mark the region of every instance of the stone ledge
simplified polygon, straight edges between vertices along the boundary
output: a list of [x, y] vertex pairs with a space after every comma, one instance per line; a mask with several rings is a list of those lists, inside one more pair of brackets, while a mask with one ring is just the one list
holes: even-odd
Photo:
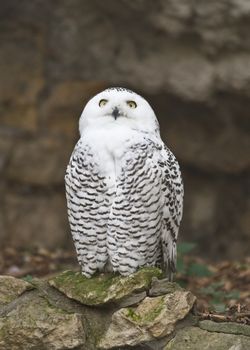
[[159, 269], [147, 268], [127, 277], [116, 275], [97, 275], [90, 280], [75, 272], [67, 271], [48, 281], [33, 278], [30, 283], [8, 276], [0, 277], [0, 322], [0, 350], [26, 350], [30, 349], [57, 350], [77, 349], [82, 350], [148, 349], [167, 350], [199, 350], [205, 348], [209, 350], [219, 349], [224, 350], [233, 349], [242, 350], [250, 348], [249, 326], [232, 323], [216, 323], [208, 321], [195, 322], [195, 318], [191, 311], [196, 299], [190, 292], [183, 289], [176, 283], [169, 283], [165, 279], [159, 280], [161, 273]]
[[246, 350], [250, 348], [250, 338], [242, 335], [227, 334], [223, 333], [211, 332], [201, 329], [198, 327], [186, 327], [176, 333], [175, 337], [167, 343], [163, 350], [200, 350], [204, 349], [209, 350]]
[[206, 330], [211, 332], [226, 333], [230, 334], [250, 336], [250, 327], [247, 325], [241, 324], [234, 322], [214, 322], [209, 320], [199, 321], [199, 326], [201, 329]]
[[[63, 293], [68, 297], [77, 301], [85, 305], [94, 306], [98, 306], [110, 303], [118, 303], [122, 300], [124, 306], [124, 300], [133, 296], [136, 298], [137, 294], [146, 291], [150, 288], [151, 281], [153, 277], [161, 277], [161, 270], [154, 268], [144, 268], [134, 274], [125, 277], [113, 274], [104, 274], [96, 275], [89, 279], [85, 277], [79, 272], [66, 271], [49, 281], [49, 284]], [[133, 304], [133, 299], [130, 300]]]

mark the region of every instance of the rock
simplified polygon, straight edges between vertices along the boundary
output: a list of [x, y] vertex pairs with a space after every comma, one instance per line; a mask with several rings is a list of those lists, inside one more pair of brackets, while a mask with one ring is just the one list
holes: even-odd
[[[104, 80], [121, 81], [128, 85], [136, 86], [145, 91], [157, 92], [164, 91], [179, 96], [183, 99], [197, 102], [204, 101], [211, 101], [222, 84], [224, 91], [238, 91], [248, 95], [249, 72], [247, 58], [250, 47], [249, 43], [244, 40], [248, 32], [248, 26], [241, 26], [250, 16], [248, 9], [244, 6], [245, 1], [240, 1], [236, 6], [236, 1], [226, 2], [220, 1], [208, 4], [198, 1], [190, 2], [183, 0], [177, 4], [174, 0], [156, 1], [156, 7], [144, 0], [124, 5], [118, 4], [113, 1], [108, 7], [96, 1], [92, 3], [83, 3], [79, 1], [62, 6], [60, 11], [51, 11], [51, 21], [57, 25], [51, 27], [48, 39], [48, 46], [52, 59], [46, 65], [53, 79], [59, 79], [62, 75], [68, 79], [77, 76], [86, 81], [90, 76], [97, 76]], [[107, 23], [98, 21], [98, 15], [111, 16], [111, 20]], [[92, 28], [91, 32], [83, 36], [77, 33], [84, 33], [88, 28]], [[146, 29], [148, 41], [142, 34]], [[138, 17], [144, 18], [144, 21], [138, 22]], [[82, 13], [85, 13], [85, 21], [82, 20]], [[240, 56], [237, 63], [234, 56]], [[131, 24], [130, 28], [126, 25], [129, 20]], [[220, 70], [224, 65], [226, 72]], [[97, 59], [101, 53], [102, 59]]]
[[14, 309], [8, 312], [5, 316], [0, 318], [0, 350], [27, 350], [31, 349], [56, 350], [74, 349], [85, 344], [86, 335], [82, 323], [82, 316], [77, 313], [68, 313], [63, 310], [50, 305], [50, 303], [43, 298], [36, 296], [36, 298], [27, 299], [26, 302], [19, 305]]
[[[245, 170], [249, 170], [250, 166], [249, 158], [244, 154], [238, 158], [237, 155], [241, 153], [242, 149], [249, 148], [250, 144], [248, 132], [240, 129], [237, 125], [239, 122], [237, 115], [241, 114], [248, 131], [249, 129], [249, 121], [244, 108], [239, 108], [240, 101], [236, 102], [229, 101], [230, 97], [226, 97], [220, 102], [224, 104], [221, 106], [219, 100], [210, 106], [205, 105], [202, 113], [199, 105], [194, 105], [190, 106], [180, 99], [171, 99], [167, 102], [171, 105], [166, 108], [155, 105], [159, 110], [160, 121], [162, 126], [161, 131], [163, 139], [167, 140], [169, 147], [174, 150], [176, 155], [183, 164], [191, 164], [207, 173], [212, 172], [216, 172], [224, 174], [240, 174]], [[211, 123], [211, 114], [213, 117], [213, 123]], [[246, 102], [248, 105], [249, 101], [247, 98]], [[229, 118], [232, 124], [229, 124]], [[192, 132], [192, 138], [189, 137]], [[166, 100], [166, 96], [162, 98]], [[154, 101], [154, 96], [151, 100]]]
[[210, 350], [246, 350], [250, 348], [250, 337], [221, 333], [214, 332], [210, 332], [201, 329], [197, 327], [188, 327], [178, 331], [174, 338], [167, 344], [164, 350], [199, 350], [203, 349]]
[[160, 280], [154, 277], [152, 279], [151, 287], [148, 293], [149, 296], [157, 296], [166, 294], [171, 293], [176, 290], [181, 290], [181, 287], [176, 283], [169, 282], [168, 278], [160, 279]]
[[[35, 35], [23, 28], [14, 27], [10, 28], [9, 24], [3, 23], [3, 27], [2, 27], [0, 48], [2, 53], [0, 59], [0, 73], [1, 77], [0, 88], [0, 103], [4, 103], [5, 107], [10, 107], [11, 105], [20, 106], [34, 105], [44, 83], [43, 74], [42, 53], [39, 47], [39, 35]], [[20, 119], [25, 119], [23, 115], [20, 115]], [[19, 41], [23, 43], [23, 45], [18, 45]]]
[[33, 289], [33, 286], [29, 283], [23, 280], [15, 278], [11, 276], [0, 276], [0, 307], [9, 303], [16, 299], [19, 296], [25, 292], [25, 291]]
[[[186, 238], [196, 242], [203, 256], [236, 259], [248, 253], [249, 229], [249, 207], [245, 190], [249, 188], [250, 156], [246, 150], [250, 149], [250, 43], [248, 39], [250, 18], [249, 4], [248, 0], [189, 1], [159, 0], [109, 1], [109, 5], [101, 1], [61, 0], [59, 9], [55, 2], [47, 0], [27, 1], [10, 0], [1, 3], [0, 64], [0, 163], [1, 181], [4, 185], [0, 207], [0, 236], [8, 244], [8, 237], [16, 243], [21, 235], [12, 222], [5, 223], [9, 208], [5, 200], [14, 190], [17, 196], [24, 185], [30, 188], [34, 195], [43, 193], [49, 203], [53, 194], [56, 198], [62, 190], [64, 170], [78, 135], [78, 118], [87, 99], [106, 86], [121, 84], [138, 91], [152, 104], [160, 121], [162, 136], [179, 161], [183, 172], [185, 187], [184, 219], [181, 226]], [[68, 245], [68, 225], [64, 223], [64, 229], [59, 225], [54, 225], [53, 246]], [[59, 210], [50, 211], [50, 220], [55, 223], [62, 220]], [[20, 221], [27, 203], [23, 195], [23, 205], [15, 209]], [[40, 216], [33, 213], [33, 226], [38, 227], [41, 222]], [[2, 139], [2, 130], [12, 131], [14, 137]], [[44, 245], [43, 235], [34, 234], [39, 245]], [[60, 209], [64, 204], [64, 199], [61, 195]]]
[[218, 64], [217, 69], [218, 78], [219, 82], [219, 86], [221, 90], [227, 89], [229, 86], [232, 90], [239, 91], [244, 91], [244, 93], [249, 94], [249, 91], [246, 91], [247, 87], [250, 83], [250, 54], [241, 54], [236, 55], [232, 54], [227, 57], [227, 61], [224, 61]]
[[[119, 303], [120, 301], [124, 303], [131, 303], [131, 295], [139, 293], [149, 289], [152, 277], [154, 276], [161, 277], [161, 271], [156, 268], [144, 268], [129, 276], [123, 276], [111, 274], [99, 274], [89, 279], [85, 277], [79, 272], [65, 271], [60, 275], [50, 280], [49, 284], [65, 294], [70, 298], [76, 300], [85, 305], [103, 305], [109, 303]], [[139, 294], [139, 299], [143, 296], [145, 294]], [[138, 297], [138, 296], [134, 298], [137, 303]]]
[[[65, 350], [69, 349], [86, 350], [150, 349], [155, 350], [199, 350], [203, 349], [212, 350], [246, 350], [250, 348], [250, 326], [233, 323], [217, 323], [209, 321], [197, 321], [191, 311], [196, 299], [194, 295], [180, 287], [175, 283], [168, 283], [164, 280], [155, 280], [161, 274], [160, 270], [153, 268], [145, 268], [128, 277], [123, 277], [116, 275], [99, 275], [89, 279], [82, 277], [80, 273], [75, 273], [68, 271], [48, 281], [36, 278], [32, 280], [32, 285], [25, 281], [9, 276], [0, 276], [0, 350]], [[165, 293], [160, 296], [150, 297], [146, 296], [150, 289], [150, 280], [154, 279], [151, 293]], [[60, 284], [60, 288], [51, 286]]]
[[[1, 200], [0, 202], [0, 241], [4, 241], [9, 238], [8, 237], [6, 230], [6, 226], [4, 220], [4, 215], [2, 211], [1, 210]], [[0, 268], [1, 268], [5, 265], [3, 261], [3, 257], [1, 255], [0, 260]], [[1, 184], [0, 186], [0, 196], [1, 194]]]
[[[193, 170], [186, 169], [183, 174], [185, 187], [185, 197], [189, 204], [185, 206], [183, 218], [181, 226], [180, 238], [183, 238], [182, 231], [185, 232], [185, 240], [195, 242], [200, 251], [206, 256], [214, 257], [218, 256], [222, 258], [224, 252], [232, 259], [236, 259], [240, 257], [239, 253], [243, 256], [248, 256], [248, 245], [242, 245], [241, 240], [248, 242], [249, 236], [250, 212], [250, 202], [248, 197], [244, 194], [248, 186], [245, 182], [246, 178], [235, 181], [233, 178], [227, 178], [216, 176], [209, 176], [205, 177], [204, 174], [194, 174]], [[236, 226], [238, 234], [234, 235]], [[229, 217], [231, 225], [227, 222]], [[227, 244], [229, 240], [232, 244]], [[237, 206], [233, 205], [237, 202]]]
[[7, 109], [6, 109], [1, 121], [3, 126], [11, 128], [22, 131], [24, 130], [26, 131], [33, 132], [37, 131], [38, 123], [38, 112], [35, 106], [12, 106]]
[[8, 161], [10, 157], [11, 151], [15, 141], [13, 140], [15, 139], [11, 139], [10, 135], [4, 135], [4, 133], [1, 133], [1, 128], [0, 130], [0, 174], [4, 173], [5, 168]]
[[24, 26], [20, 28], [17, 26], [13, 26], [3, 20], [2, 25], [0, 45], [1, 54], [0, 61], [0, 74], [1, 78], [0, 85], [0, 100], [1, 122], [4, 126], [21, 130], [36, 132], [38, 124], [38, 111], [36, 103], [39, 94], [44, 86], [43, 71], [43, 55], [40, 49], [40, 43], [41, 38], [38, 32]]
[[[71, 236], [69, 230], [67, 215], [65, 195], [58, 193], [39, 193], [28, 189], [22, 193], [11, 193], [5, 196], [5, 205], [9, 208], [5, 215], [5, 223], [9, 230], [8, 237], [8, 243], [16, 247], [26, 247], [32, 243], [33, 246], [38, 245], [52, 249], [56, 246], [58, 247], [64, 244], [68, 241], [68, 246], [71, 242]], [[66, 230], [67, 234], [63, 242], [61, 239]]]
[[241, 335], [239, 334], [244, 335], [250, 337], [250, 327], [247, 325], [238, 323], [230, 322], [214, 322], [209, 320], [199, 321], [199, 327], [202, 329], [212, 332], [218, 332], [232, 334]]
[[75, 80], [61, 82], [51, 88], [51, 92], [48, 98], [43, 105], [41, 109], [41, 119], [43, 128], [62, 133], [67, 135], [72, 138], [73, 136], [77, 138], [79, 134], [78, 127], [78, 120], [85, 105], [89, 99], [97, 93], [103, 90], [105, 86], [102, 82]]
[[35, 136], [24, 140], [20, 140], [16, 145], [15, 151], [9, 161], [7, 173], [9, 179], [26, 184], [40, 186], [58, 185], [63, 183], [66, 166], [73, 148], [73, 141], [63, 137], [57, 137], [53, 135], [40, 136], [36, 135]]
[[143, 300], [147, 296], [147, 292], [145, 291], [141, 291], [143, 292], [136, 292], [127, 297], [123, 298], [120, 302], [119, 300], [119, 307], [122, 308], [123, 308], [137, 304]]
[[113, 314], [111, 324], [105, 334], [101, 339], [98, 346], [102, 349], [108, 349], [125, 345], [134, 346], [160, 338], [162, 338], [172, 333], [178, 321], [186, 317], [192, 308], [196, 298], [189, 292], [181, 290], [178, 287], [167, 295], [155, 297], [146, 297], [137, 307], [125, 308], [119, 310]]

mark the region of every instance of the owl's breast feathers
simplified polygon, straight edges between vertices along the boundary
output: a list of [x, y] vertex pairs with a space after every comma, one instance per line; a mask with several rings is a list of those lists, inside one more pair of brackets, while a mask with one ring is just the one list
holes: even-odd
[[[148, 265], [152, 266], [162, 262], [167, 271], [174, 271], [176, 258], [176, 242], [182, 213], [183, 189], [179, 166], [174, 156], [164, 145], [161, 140], [157, 142], [145, 136], [135, 141], [128, 140], [117, 154], [113, 152], [110, 156], [90, 147], [81, 139], [78, 143], [72, 155], [65, 177], [69, 218], [72, 234], [83, 273], [87, 276], [91, 276], [97, 269], [102, 270], [107, 263], [112, 266], [113, 270], [125, 275], [132, 273], [139, 267]], [[102, 157], [109, 163], [108, 171], [105, 167]]]

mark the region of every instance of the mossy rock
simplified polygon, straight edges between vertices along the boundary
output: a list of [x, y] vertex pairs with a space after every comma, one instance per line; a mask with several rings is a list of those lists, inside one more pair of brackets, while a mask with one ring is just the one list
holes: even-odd
[[4, 317], [0, 317], [0, 350], [5, 350], [52, 349], [56, 350], [69, 349], [76, 349], [85, 344], [86, 340], [86, 336], [82, 320], [82, 316], [78, 313], [69, 313], [59, 308], [54, 307], [43, 298], [38, 296], [38, 294], [33, 294], [24, 301], [20, 303], [17, 303], [16, 307], [9, 311]]
[[210, 320], [199, 321], [199, 327], [204, 330], [206, 330], [212, 332], [224, 333], [240, 335], [244, 335], [250, 337], [250, 327], [249, 325], [232, 322], [214, 322]]
[[11, 302], [26, 291], [34, 288], [31, 284], [23, 280], [10, 276], [0, 276], [0, 306], [6, 305], [7, 304]]
[[164, 350], [199, 350], [203, 349], [210, 350], [239, 350], [250, 349], [250, 338], [242, 335], [238, 335], [222, 333], [206, 331], [201, 329], [197, 327], [188, 327], [178, 331], [174, 338], [168, 343]]
[[137, 272], [129, 276], [124, 276], [113, 274], [102, 274], [96, 275], [91, 278], [86, 278], [79, 272], [66, 271], [59, 275], [49, 280], [49, 284], [63, 293], [70, 298], [75, 300], [85, 305], [96, 305], [94, 306], [103, 305], [109, 303], [117, 303], [138, 292], [141, 292], [150, 288], [152, 278], [155, 277], [159, 278], [162, 277], [161, 269], [149, 267], [138, 270]]
[[107, 331], [100, 340], [98, 345], [102, 349], [118, 348], [124, 346], [138, 346], [141, 344], [163, 338], [171, 334], [174, 330], [177, 323], [188, 315], [193, 306], [196, 299], [190, 292], [178, 289], [166, 295], [154, 297], [147, 297], [138, 305], [134, 307], [124, 308], [120, 309], [113, 314], [111, 323]]

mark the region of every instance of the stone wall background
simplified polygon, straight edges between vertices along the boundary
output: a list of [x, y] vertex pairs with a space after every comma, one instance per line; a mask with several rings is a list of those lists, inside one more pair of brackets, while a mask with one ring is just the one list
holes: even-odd
[[186, 191], [183, 223], [180, 234], [181, 239], [198, 242], [199, 254], [217, 259], [223, 257], [237, 258], [249, 252], [250, 234], [250, 42], [250, 4], [248, 0], [133, 0], [107, 1], [89, 0], [21, 0], [1, 0], [0, 12], [0, 240], [1, 246], [9, 244], [29, 249], [36, 245], [52, 248], [59, 247], [72, 247], [65, 206], [63, 178], [66, 165], [78, 135], [77, 126], [79, 116], [86, 101], [94, 94], [107, 86], [127, 86], [144, 95], [151, 103], [158, 115], [162, 130], [162, 135], [179, 160], [182, 168]]

